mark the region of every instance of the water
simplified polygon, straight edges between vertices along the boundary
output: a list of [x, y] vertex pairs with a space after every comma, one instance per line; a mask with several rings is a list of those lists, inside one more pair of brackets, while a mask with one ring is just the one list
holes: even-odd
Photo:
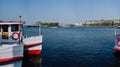
[[26, 53], [22, 61], [22, 67], [42, 67], [41, 61], [42, 59], [40, 55], [28, 55]]
[[115, 67], [120, 66], [120, 59], [118, 59], [120, 56], [120, 54], [118, 53], [114, 53], [116, 52], [112, 49], [115, 44], [114, 39], [115, 41], [114, 34], [114, 29], [112, 28], [60, 28], [56, 29], [52, 28], [46, 28], [42, 30], [43, 32], [43, 43], [42, 60], [42, 66], [45, 67]]
[[[114, 47], [115, 43], [114, 29], [112, 28], [56, 28], [58, 29], [52, 28], [42, 28], [43, 38], [43, 50], [41, 54], [42, 55], [34, 56], [25, 56], [22, 63], [22, 67], [120, 67], [120, 53], [113, 50], [112, 48]], [[36, 30], [34, 29], [30, 29], [34, 31]], [[19, 66], [18, 63], [16, 67]], [[34, 34], [36, 34], [35, 32]]]

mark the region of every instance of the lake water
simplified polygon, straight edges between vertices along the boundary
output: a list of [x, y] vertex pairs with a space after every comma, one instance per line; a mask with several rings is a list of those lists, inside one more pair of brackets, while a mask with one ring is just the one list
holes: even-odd
[[[114, 47], [115, 43], [114, 29], [112, 28], [42, 28], [43, 40], [43, 49], [41, 55], [35, 56], [25, 56], [22, 63], [22, 67], [120, 67], [120, 53], [113, 50], [112, 48]], [[34, 29], [30, 29], [34, 31], [36, 30]], [[18, 63], [16, 67], [19, 66]]]
[[112, 28], [56, 28], [58, 29], [52, 28], [44, 28], [46, 29], [42, 29], [43, 35], [43, 43], [42, 60], [42, 66], [45, 67], [119, 67], [120, 65], [120, 53], [117, 52], [112, 49], [115, 44], [115, 42], [114, 29]]

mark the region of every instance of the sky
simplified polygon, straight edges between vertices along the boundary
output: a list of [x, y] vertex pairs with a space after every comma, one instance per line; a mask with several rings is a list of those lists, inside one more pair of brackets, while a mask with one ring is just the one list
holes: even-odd
[[78, 23], [82, 23], [88, 20], [92, 20], [109, 19], [120, 19], [120, 0], [0, 0], [0, 20], [8, 21], [15, 20], [19, 20], [19, 16], [22, 16], [22, 19], [28, 24], [33, 24], [37, 21], [48, 22], [60, 22], [60, 24]]

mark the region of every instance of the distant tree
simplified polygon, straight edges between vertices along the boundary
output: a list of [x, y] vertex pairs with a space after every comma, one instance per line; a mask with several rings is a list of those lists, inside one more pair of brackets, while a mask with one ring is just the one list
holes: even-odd
[[72, 24], [67, 25], [70, 27], [74, 27], [76, 25]]
[[36, 24], [36, 25], [40, 25], [44, 27], [59, 27], [59, 23], [57, 22], [46, 22], [42, 23], [41, 21], [37, 21]]

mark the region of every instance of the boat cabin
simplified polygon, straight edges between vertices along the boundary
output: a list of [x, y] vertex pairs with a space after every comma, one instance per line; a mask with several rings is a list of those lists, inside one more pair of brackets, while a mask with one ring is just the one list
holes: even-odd
[[22, 31], [21, 30], [22, 26], [22, 22], [20, 21], [4, 21], [0, 22], [0, 42], [3, 43], [7, 43], [20, 42], [22, 38]]

